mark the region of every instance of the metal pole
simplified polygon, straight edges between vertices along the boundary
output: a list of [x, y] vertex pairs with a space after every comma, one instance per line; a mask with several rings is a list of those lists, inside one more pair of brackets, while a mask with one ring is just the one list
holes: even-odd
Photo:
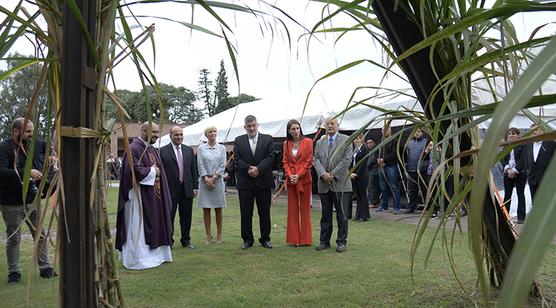
[[[95, 140], [90, 138], [78, 138], [61, 136], [61, 159], [64, 182], [65, 201], [60, 212], [60, 274], [60, 306], [65, 307], [95, 307], [97, 302], [94, 285], [94, 263], [93, 228], [92, 215], [89, 205], [90, 180], [93, 169]], [[82, 29], [66, 3], [63, 28], [64, 36], [62, 68], [62, 88], [61, 125], [69, 127], [84, 127], [94, 129], [95, 120], [95, 69], [86, 45]], [[96, 0], [75, 0], [79, 9], [93, 39], [96, 20]]]

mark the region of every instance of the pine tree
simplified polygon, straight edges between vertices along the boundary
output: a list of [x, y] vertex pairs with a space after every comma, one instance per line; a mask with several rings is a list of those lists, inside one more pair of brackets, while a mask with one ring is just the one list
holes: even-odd
[[226, 71], [224, 66], [224, 62], [222, 59], [220, 62], [220, 69], [218, 73], [217, 77], [215, 81], [214, 100], [214, 105], [216, 106], [215, 113], [218, 113], [232, 107], [229, 103], [228, 99], [229, 95], [228, 90], [228, 83]]
[[197, 99], [203, 102], [207, 111], [209, 116], [215, 115], [215, 107], [216, 107], [215, 103], [212, 99], [212, 94], [211, 90], [212, 82], [209, 78], [210, 72], [208, 69], [205, 68], [200, 70], [200, 75], [198, 80], [198, 84]]

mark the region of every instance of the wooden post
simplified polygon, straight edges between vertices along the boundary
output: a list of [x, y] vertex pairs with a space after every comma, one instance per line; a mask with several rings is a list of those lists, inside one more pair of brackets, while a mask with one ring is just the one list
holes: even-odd
[[[93, 169], [95, 139], [89, 138], [75, 138], [61, 136], [61, 167], [63, 172], [65, 200], [64, 206], [60, 211], [60, 237], [61, 242], [60, 265], [60, 306], [65, 307], [97, 307], [97, 301], [94, 284], [94, 262], [95, 252], [93, 244], [93, 224], [89, 201], [90, 181]], [[95, 68], [86, 44], [85, 37], [79, 23], [66, 3], [64, 11], [64, 36], [62, 70], [62, 89], [61, 126], [94, 128], [95, 122]], [[75, 0], [93, 40], [95, 38], [96, 8], [96, 0]]]

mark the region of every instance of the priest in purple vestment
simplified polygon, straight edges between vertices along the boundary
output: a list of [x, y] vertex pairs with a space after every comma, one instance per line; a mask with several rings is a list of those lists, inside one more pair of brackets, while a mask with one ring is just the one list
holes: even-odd
[[[163, 263], [172, 261], [171, 249], [171, 240], [172, 226], [170, 218], [171, 206], [171, 199], [163, 166], [157, 150], [151, 145], [159, 138], [159, 130], [158, 125], [152, 123], [149, 135], [149, 122], [142, 124], [141, 136], [134, 139], [130, 146], [130, 153], [125, 153], [122, 165], [119, 191], [118, 210], [117, 215], [116, 248], [121, 251], [120, 258], [127, 269], [144, 269], [158, 266]], [[132, 163], [128, 162], [131, 155]]]

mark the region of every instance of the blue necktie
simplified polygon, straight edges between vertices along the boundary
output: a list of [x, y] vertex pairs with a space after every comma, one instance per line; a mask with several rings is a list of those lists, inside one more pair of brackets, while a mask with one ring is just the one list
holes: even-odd
[[328, 153], [331, 154], [332, 152], [332, 148], [334, 143], [334, 139], [333, 138], [329, 138], [328, 143]]

